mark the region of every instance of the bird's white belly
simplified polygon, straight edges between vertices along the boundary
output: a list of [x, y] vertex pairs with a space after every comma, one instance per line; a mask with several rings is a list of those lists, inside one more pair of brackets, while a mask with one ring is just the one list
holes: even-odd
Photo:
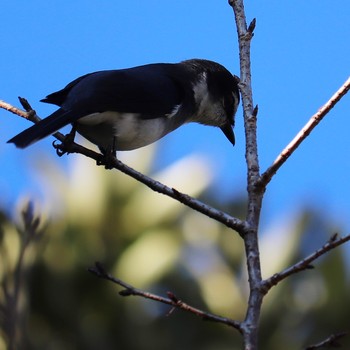
[[78, 122], [78, 132], [88, 139], [92, 142], [105, 149], [112, 146], [115, 138], [116, 146], [117, 150], [130, 150], [143, 147], [156, 141], [172, 130], [166, 130], [165, 122], [162, 118], [148, 119], [140, 119], [139, 114], [131, 113], [127, 113], [111, 112], [107, 111], [102, 113], [95, 113], [79, 119]]

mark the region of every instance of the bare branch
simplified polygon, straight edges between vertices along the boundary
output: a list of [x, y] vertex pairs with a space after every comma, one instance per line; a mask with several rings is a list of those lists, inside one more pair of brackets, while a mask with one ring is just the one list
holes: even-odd
[[314, 267], [310, 264], [323, 255], [337, 247], [349, 241], [350, 239], [350, 234], [340, 238], [339, 239], [337, 233], [330, 238], [330, 240], [319, 249], [294, 265], [286, 269], [279, 273], [277, 273], [262, 282], [262, 289], [265, 294], [274, 286], [275, 286], [280, 282], [289, 276], [308, 269], [312, 269]]
[[247, 224], [243, 221], [228, 214], [220, 210], [218, 210], [188, 195], [178, 191], [163, 184], [131, 168], [123, 163], [119, 159], [114, 159], [113, 163], [113, 167], [141, 182], [153, 190], [160, 193], [172, 198], [195, 210], [200, 212], [205, 215], [235, 230], [242, 235], [247, 229]]
[[335, 347], [333, 348], [339, 347], [341, 346], [339, 342], [337, 341], [341, 338], [342, 338], [349, 334], [348, 333], [346, 330], [345, 332], [341, 332], [330, 335], [329, 337], [322, 341], [316, 344], [308, 346], [305, 350], [312, 350], [329, 347]]
[[307, 137], [311, 132], [317, 125], [330, 111], [341, 99], [348, 92], [350, 88], [350, 76], [347, 80], [338, 90], [311, 118], [295, 137], [278, 156], [271, 166], [263, 173], [260, 180], [260, 184], [265, 187], [269, 183], [271, 179], [274, 175], [285, 162], [294, 152], [298, 147]]
[[4, 109], [23, 118], [28, 119], [29, 119], [29, 117], [28, 113], [6, 102], [2, 100], [0, 100], [0, 108]]
[[218, 323], [222, 323], [228, 326], [236, 329], [241, 332], [241, 326], [240, 322], [224, 317], [215, 315], [201, 310], [191, 306], [179, 299], [171, 292], [167, 292], [168, 298], [167, 298], [136, 288], [129, 284], [123, 281], [108, 274], [100, 263], [96, 262], [94, 267], [89, 268], [88, 271], [100, 278], [110, 281], [125, 288], [118, 293], [122, 296], [137, 296], [156, 301], [165, 304], [172, 306], [172, 309], [168, 313], [169, 316], [174, 309], [180, 309], [191, 313], [205, 320], [214, 322]]
[[229, 5], [233, 8], [238, 36], [240, 60], [240, 88], [242, 99], [246, 145], [246, 150], [245, 155], [247, 167], [248, 208], [246, 220], [249, 225], [249, 230], [245, 232], [244, 239], [250, 293], [248, 303], [245, 320], [242, 324], [242, 330], [244, 342], [244, 348], [254, 350], [258, 348], [258, 328], [263, 298], [263, 294], [260, 289], [262, 279], [259, 249], [258, 230], [262, 201], [264, 190], [259, 186], [257, 186], [260, 176], [257, 139], [257, 121], [258, 107], [254, 108], [251, 77], [251, 62], [250, 58], [251, 42], [256, 24], [255, 19], [247, 26], [243, 0], [229, 0]]
[[[247, 230], [247, 226], [245, 222], [228, 214], [214, 208], [186, 194], [182, 193], [159, 182], [139, 172], [128, 166], [119, 160], [115, 158], [113, 159], [108, 159], [108, 166], [111, 168], [117, 169], [126, 174], [141, 182], [153, 190], [170, 197], [195, 210], [237, 231], [241, 236]], [[36, 114], [26, 99], [20, 97], [20, 102], [27, 111], [27, 113], [7, 103], [2, 101], [1, 107], [29, 120], [29, 119], [35, 123], [41, 120]], [[102, 155], [94, 151], [73, 142], [68, 144], [68, 153], [78, 153], [95, 160], [100, 165], [104, 165]], [[58, 132], [52, 135], [63, 142], [66, 137], [62, 134]], [[54, 144], [56, 151], [60, 146]]]

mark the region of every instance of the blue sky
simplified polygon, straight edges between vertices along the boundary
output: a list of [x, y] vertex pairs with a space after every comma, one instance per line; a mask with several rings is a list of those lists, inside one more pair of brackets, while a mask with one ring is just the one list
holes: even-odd
[[[153, 62], [176, 62], [190, 58], [206, 58], [219, 62], [239, 76], [238, 48], [233, 13], [226, 0], [200, 0], [98, 1], [77, 0], [57, 3], [39, 0], [27, 1], [5, 1], [1, 5], [0, 39], [2, 51], [0, 58], [0, 99], [18, 105], [17, 96], [27, 97], [42, 118], [55, 109], [38, 101], [46, 95], [61, 88], [80, 75], [97, 70], [122, 68]], [[257, 17], [257, 25], [252, 46], [252, 59], [254, 100], [259, 106], [259, 143], [261, 170], [265, 170], [311, 116], [336, 91], [349, 75], [350, 2], [346, 0], [332, 2], [320, 0], [270, 1], [248, 1], [245, 6], [249, 18]], [[263, 226], [283, 214], [296, 211], [308, 205], [314, 205], [323, 213], [344, 229], [344, 234], [350, 230], [350, 184], [349, 134], [350, 94], [333, 110], [279, 172], [270, 185], [264, 203]], [[210, 160], [217, 174], [213, 187], [223, 198], [245, 193], [244, 132], [241, 107], [237, 113], [235, 149], [231, 146], [220, 132], [212, 128], [194, 125], [181, 128], [158, 143], [157, 167], [164, 166], [192, 152], [203, 154]], [[10, 138], [27, 127], [29, 123], [0, 109], [0, 157], [2, 166], [0, 179], [1, 205], [11, 210], [23, 191], [31, 189], [34, 183], [30, 169], [34, 158], [44, 153], [55, 159], [55, 153], [51, 146], [51, 137], [23, 151], [5, 143]], [[68, 157], [55, 160], [64, 168]]]

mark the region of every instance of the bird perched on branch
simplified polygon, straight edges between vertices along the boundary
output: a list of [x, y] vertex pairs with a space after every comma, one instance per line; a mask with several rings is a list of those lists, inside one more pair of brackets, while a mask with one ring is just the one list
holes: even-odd
[[7, 141], [20, 148], [24, 148], [57, 131], [68, 124], [72, 124], [74, 130], [93, 143], [97, 145], [103, 154], [111, 151], [136, 149], [152, 143], [186, 123], [192, 122], [219, 127], [234, 146], [235, 138], [233, 130], [235, 114], [240, 100], [238, 85], [239, 79], [218, 63], [201, 59], [191, 59], [175, 64], [162, 63], [145, 65], [127, 69], [100, 71], [84, 75], [71, 82], [64, 88], [47, 96], [43, 101], [61, 107], [49, 116]]

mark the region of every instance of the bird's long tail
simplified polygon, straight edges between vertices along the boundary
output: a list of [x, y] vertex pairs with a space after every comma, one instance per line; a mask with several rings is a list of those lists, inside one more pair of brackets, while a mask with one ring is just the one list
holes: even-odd
[[8, 141], [6, 143], [13, 143], [19, 148], [25, 148], [38, 141], [54, 133], [66, 125], [72, 122], [71, 114], [70, 111], [64, 111], [63, 109], [59, 109], [53, 113], [49, 116], [20, 133]]

